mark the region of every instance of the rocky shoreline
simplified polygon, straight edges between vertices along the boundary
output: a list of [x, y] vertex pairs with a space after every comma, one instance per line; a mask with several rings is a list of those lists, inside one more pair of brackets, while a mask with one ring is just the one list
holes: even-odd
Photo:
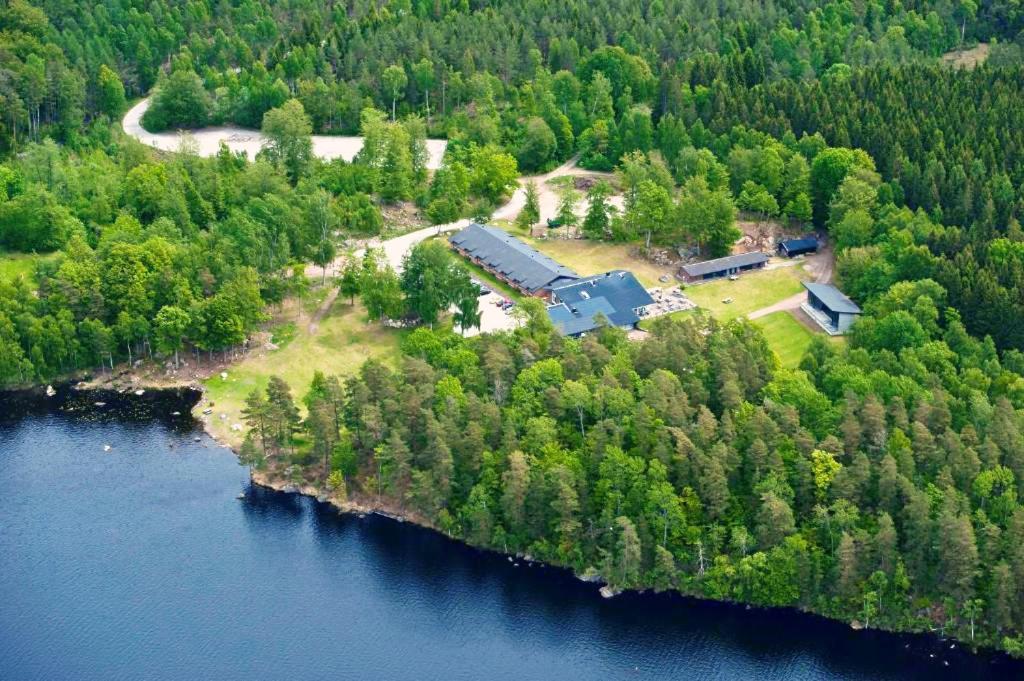
[[[16, 400], [23, 410], [30, 410], [42, 404], [53, 404], [62, 410], [83, 412], [91, 408], [112, 408], [148, 405], [155, 407], [166, 401], [176, 403], [184, 409], [169, 411], [145, 410], [154, 417], [167, 418], [191, 418], [194, 423], [202, 424], [203, 433], [215, 443], [237, 455], [237, 445], [225, 442], [210, 429], [210, 414], [203, 414], [205, 394], [202, 385], [193, 381], [152, 385], [128, 382], [115, 387], [109, 383], [98, 385], [93, 382], [80, 381], [0, 392], [0, 399], [5, 393], [22, 395], [29, 398]], [[358, 516], [377, 515], [402, 523], [407, 522], [420, 528], [432, 531], [476, 549], [503, 556], [517, 567], [521, 561], [530, 566], [539, 566], [569, 571], [580, 581], [594, 585], [601, 596], [607, 600], [623, 594], [641, 594], [652, 590], [617, 589], [608, 585], [597, 571], [591, 568], [580, 573], [564, 566], [538, 561], [529, 555], [508, 553], [497, 549], [475, 546], [460, 538], [444, 532], [424, 519], [401, 509], [359, 498], [340, 499], [312, 484], [298, 485], [264, 471], [250, 470], [250, 482], [265, 489], [288, 494], [299, 494], [330, 505], [340, 514], [349, 514]], [[903, 636], [921, 637], [934, 643], [953, 641], [927, 631], [894, 631], [864, 627], [861, 622], [847, 622], [853, 631], [882, 632]], [[987, 648], [978, 648], [974, 654], [1004, 656], [1004, 652]], [[783, 608], [816, 617], [837, 621], [815, 612], [791, 608]], [[672, 589], [683, 597], [719, 602]], [[729, 601], [747, 609], [763, 607]]]

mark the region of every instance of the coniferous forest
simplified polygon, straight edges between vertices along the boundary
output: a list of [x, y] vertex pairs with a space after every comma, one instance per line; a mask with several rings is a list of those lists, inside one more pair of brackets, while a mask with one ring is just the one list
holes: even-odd
[[[612, 328], [576, 341], [555, 334], [539, 302], [523, 303], [526, 324], [514, 331], [465, 339], [433, 321], [453, 303], [470, 319], [466, 274], [442, 249], [418, 248], [409, 261], [443, 273], [447, 299], [431, 300], [409, 266], [401, 278], [372, 258], [345, 270], [338, 285], [346, 297], [360, 296], [372, 320], [409, 314], [431, 324], [404, 335], [397, 363], [369, 361], [354, 376], [319, 376], [307, 387], [274, 380], [249, 397], [243, 460], [293, 480], [389, 507], [468, 542], [597, 574], [615, 588], [675, 589], [709, 598], [796, 607], [873, 627], [933, 631], [1024, 655], [1024, 296], [1024, 6], [997, 0], [924, 2], [621, 0], [349, 0], [345, 2], [0, 0], [0, 259], [36, 258], [31, 272], [0, 280], [0, 386], [23, 386], [144, 359], [230, 352], [261, 327], [270, 308], [314, 285], [301, 274], [309, 262], [324, 266], [338, 256], [335, 236], [373, 236], [386, 229], [382, 208], [411, 202], [434, 224], [488, 215], [508, 197], [519, 175], [548, 171], [576, 155], [584, 169], [615, 171], [626, 198], [620, 216], [587, 215], [587, 238], [673, 246], [700, 244], [712, 256], [729, 252], [737, 209], [826, 231], [836, 250], [836, 282], [866, 311], [843, 346], [816, 338], [796, 369], [783, 369], [759, 329], [747, 321], [720, 322], [706, 315], [657, 321], [639, 344]], [[152, 96], [142, 123], [151, 132], [227, 124], [263, 129], [271, 144], [254, 159], [235, 154], [158, 153], [124, 134], [119, 123], [130, 103]], [[367, 142], [353, 162], [319, 160], [310, 153], [309, 134], [361, 134]], [[955, 69], [941, 55], [981, 42], [989, 47], [986, 63]], [[426, 169], [426, 138], [449, 140], [440, 169]]]

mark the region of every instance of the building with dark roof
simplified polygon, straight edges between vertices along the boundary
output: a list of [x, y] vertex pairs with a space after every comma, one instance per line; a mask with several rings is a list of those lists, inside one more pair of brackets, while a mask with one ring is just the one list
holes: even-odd
[[546, 296], [553, 287], [562, 285], [580, 278], [575, 272], [498, 228], [474, 223], [449, 237], [449, 242], [456, 251], [495, 276], [527, 295]]
[[548, 313], [556, 329], [562, 334], [568, 336], [577, 336], [598, 328], [603, 317], [606, 324], [625, 329], [632, 329], [646, 312], [646, 308], [655, 301], [630, 271], [616, 270], [588, 277], [553, 288]]
[[817, 252], [819, 244], [816, 238], [810, 236], [801, 238], [784, 240], [780, 242], [777, 247], [779, 255], [791, 258], [800, 255]]
[[763, 268], [770, 258], [767, 254], [760, 252], [743, 253], [686, 265], [681, 267], [680, 273], [683, 280], [690, 283], [738, 274], [749, 270]]
[[839, 335], [845, 333], [858, 316], [862, 313], [861, 308], [835, 287], [831, 285], [809, 282], [804, 282], [804, 286], [807, 290], [807, 301], [800, 307], [827, 332], [831, 335]]

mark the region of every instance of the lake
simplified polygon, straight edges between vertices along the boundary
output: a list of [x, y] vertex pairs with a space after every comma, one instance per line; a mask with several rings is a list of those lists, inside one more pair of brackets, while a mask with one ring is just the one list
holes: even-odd
[[187, 413], [193, 394], [149, 393], [141, 397], [61, 391], [55, 398], [0, 395], [0, 677], [6, 681], [96, 679], [446, 679], [952, 679], [1024, 676], [1024, 667], [999, 656], [973, 656], [936, 639], [854, 631], [845, 625], [789, 611], [757, 610], [666, 595], [630, 594], [607, 600], [565, 571], [518, 563], [453, 542], [433, 532], [376, 516], [344, 516], [314, 500], [253, 487], [232, 453], [204, 436]]

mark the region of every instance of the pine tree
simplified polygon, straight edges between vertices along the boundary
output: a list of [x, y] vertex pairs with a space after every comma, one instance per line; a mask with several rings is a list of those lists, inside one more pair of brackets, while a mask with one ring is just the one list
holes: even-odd
[[531, 180], [526, 183], [524, 188], [525, 196], [525, 201], [524, 206], [516, 218], [516, 224], [522, 229], [527, 231], [540, 221], [540, 211], [538, 191], [535, 182]]

